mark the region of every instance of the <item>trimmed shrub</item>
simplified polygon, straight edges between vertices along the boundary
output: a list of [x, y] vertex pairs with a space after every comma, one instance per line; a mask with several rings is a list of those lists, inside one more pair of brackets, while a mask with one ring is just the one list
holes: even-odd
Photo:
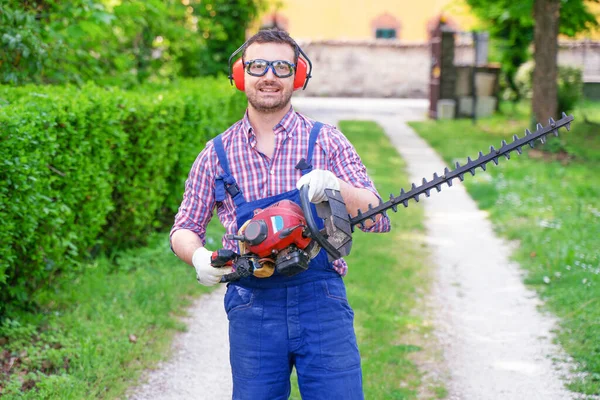
[[130, 92], [87, 84], [83, 88], [36, 86], [0, 90], [0, 218], [4, 227], [0, 232], [0, 315], [12, 306], [26, 306], [33, 290], [43, 285], [49, 285], [57, 274], [76, 273], [79, 263], [101, 249], [107, 250], [120, 249], [144, 243], [149, 233], [169, 226], [181, 200], [187, 173], [195, 158], [206, 142], [241, 117], [245, 106], [245, 97], [222, 82], [210, 79], [184, 81], [173, 86], [149, 86]]

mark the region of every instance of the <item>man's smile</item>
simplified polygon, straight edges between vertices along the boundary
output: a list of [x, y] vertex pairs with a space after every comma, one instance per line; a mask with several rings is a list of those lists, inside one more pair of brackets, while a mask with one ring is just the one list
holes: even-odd
[[276, 93], [280, 91], [280, 88], [275, 86], [271, 86], [269, 85], [267, 86], [262, 86], [258, 88], [258, 92], [259, 91], [263, 93]]

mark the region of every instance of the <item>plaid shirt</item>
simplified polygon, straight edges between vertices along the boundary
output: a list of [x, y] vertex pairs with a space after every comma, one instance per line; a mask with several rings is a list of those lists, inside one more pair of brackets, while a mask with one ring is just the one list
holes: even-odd
[[[301, 171], [294, 168], [301, 158], [306, 158], [309, 137], [314, 121], [296, 112], [292, 108], [274, 128], [275, 140], [274, 152], [271, 159], [256, 150], [257, 139], [246, 112], [244, 118], [229, 128], [222, 136], [231, 171], [247, 202], [272, 196], [295, 189], [297, 180], [301, 177]], [[204, 245], [206, 227], [212, 217], [215, 205], [219, 219], [228, 234], [237, 234], [236, 209], [233, 200], [228, 194], [223, 202], [215, 202], [215, 178], [223, 173], [211, 139], [198, 156], [192, 167], [185, 185], [185, 192], [171, 232], [181, 229], [187, 229], [196, 233]], [[318, 137], [314, 150], [312, 164], [314, 169], [330, 170], [339, 178], [358, 188], [365, 188], [379, 196], [353, 146], [343, 134], [333, 126], [324, 124]], [[364, 231], [385, 232], [390, 231], [390, 220], [382, 217], [378, 222]], [[340, 275], [346, 275], [347, 265], [344, 259], [333, 261], [333, 266]], [[223, 248], [237, 250], [237, 244], [233, 241], [223, 239]]]

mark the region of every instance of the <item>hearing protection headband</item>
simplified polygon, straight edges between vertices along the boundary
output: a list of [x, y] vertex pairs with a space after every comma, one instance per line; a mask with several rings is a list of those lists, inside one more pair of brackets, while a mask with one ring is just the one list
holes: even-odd
[[[308, 70], [306, 73], [306, 77], [303, 84], [302, 89], [305, 89], [311, 77], [312, 69], [312, 63], [308, 57], [296, 43], [295, 46], [298, 50], [299, 54], [308, 62]], [[247, 42], [246, 42], [238, 48], [229, 58], [228, 62], [229, 68], [229, 77], [231, 85], [234, 85], [234, 77], [232, 65], [232, 60], [241, 52], [246, 48]], [[299, 58], [297, 64], [300, 64], [301, 60]]]

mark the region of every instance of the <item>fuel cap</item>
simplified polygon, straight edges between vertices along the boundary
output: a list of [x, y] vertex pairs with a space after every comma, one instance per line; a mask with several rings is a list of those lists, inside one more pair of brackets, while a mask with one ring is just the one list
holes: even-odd
[[256, 220], [250, 222], [245, 229], [244, 234], [247, 243], [251, 245], [257, 245], [263, 242], [267, 238], [268, 232], [268, 228], [264, 220]]

